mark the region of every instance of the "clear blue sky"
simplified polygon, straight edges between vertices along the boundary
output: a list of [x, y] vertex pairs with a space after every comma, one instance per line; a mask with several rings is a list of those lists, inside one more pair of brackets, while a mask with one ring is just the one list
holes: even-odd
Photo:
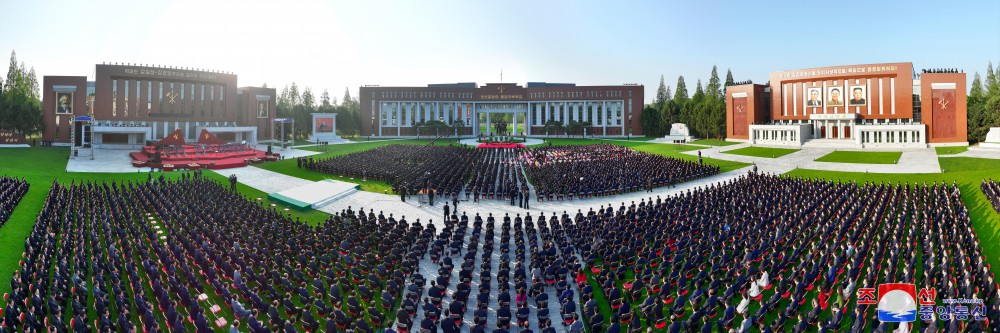
[[504, 82], [572, 82], [582, 85], [637, 83], [645, 85], [647, 102], [653, 98], [661, 73], [673, 88], [678, 75], [683, 75], [692, 94], [697, 78], [707, 81], [712, 65], [718, 65], [722, 77], [728, 67], [737, 79], [765, 83], [771, 71], [827, 66], [887, 62], [912, 62], [916, 68], [948, 67], [983, 73], [989, 61], [1000, 62], [1000, 1], [659, 1], [218, 1], [5, 1], [0, 28], [0, 52], [17, 51], [18, 59], [34, 67], [39, 75], [93, 75], [94, 63], [109, 62], [150, 64], [222, 70], [238, 73], [240, 85], [267, 85], [280, 88], [293, 81], [312, 88], [317, 97], [325, 87], [339, 100], [346, 86], [356, 95], [359, 85], [376, 84], [385, 86], [456, 82], [499, 82], [502, 68]]

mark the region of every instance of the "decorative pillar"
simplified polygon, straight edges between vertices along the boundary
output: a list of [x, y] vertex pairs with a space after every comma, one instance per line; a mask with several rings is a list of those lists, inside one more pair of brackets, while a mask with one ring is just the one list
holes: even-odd
[[516, 135], [517, 131], [517, 118], [518, 112], [514, 112], [513, 114], [512, 112], [512, 129], [510, 134], [512, 134]]
[[486, 131], [487, 135], [491, 135], [492, 134], [491, 121], [490, 117], [491, 115], [490, 111], [486, 111], [485, 116], [486, 114]]

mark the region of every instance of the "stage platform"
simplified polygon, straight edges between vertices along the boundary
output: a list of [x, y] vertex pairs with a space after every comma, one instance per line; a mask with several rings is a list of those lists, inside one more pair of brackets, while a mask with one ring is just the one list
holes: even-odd
[[149, 163], [149, 159], [153, 154], [153, 149], [150, 147], [144, 147], [143, 151], [129, 153], [134, 167], [150, 167], [161, 168], [166, 165], [172, 165], [176, 168], [183, 168], [184, 166], [197, 165], [202, 168], [206, 168], [215, 170], [248, 166], [246, 165], [250, 164], [278, 160], [278, 155], [267, 156], [265, 151], [253, 149], [242, 151], [227, 152], [223, 153], [211, 152], [207, 153], [197, 152], [193, 147], [187, 147], [184, 154], [163, 154], [161, 163]]
[[361, 185], [358, 184], [338, 181], [329, 179], [269, 194], [268, 198], [272, 200], [278, 201], [302, 211], [319, 208], [357, 191]]

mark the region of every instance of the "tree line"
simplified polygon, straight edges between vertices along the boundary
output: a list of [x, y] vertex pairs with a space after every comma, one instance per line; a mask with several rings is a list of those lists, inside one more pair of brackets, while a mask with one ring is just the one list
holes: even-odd
[[[695, 93], [690, 98], [683, 75], [678, 77], [674, 92], [671, 95], [671, 88], [664, 83], [664, 79], [662, 75], [653, 104], [646, 104], [640, 116], [640, 124], [645, 135], [653, 137], [668, 135], [672, 123], [683, 123], [687, 125], [693, 136], [705, 138], [723, 138], [726, 133], [726, 123], [724, 86], [719, 77], [717, 67], [713, 66], [707, 86], [703, 86], [700, 78], [697, 82]], [[725, 86], [733, 85], [734, 81], [731, 70], [727, 70]]]
[[286, 85], [281, 91], [277, 99], [277, 116], [281, 118], [294, 118], [296, 125], [294, 135], [296, 139], [307, 139], [311, 134], [312, 113], [336, 113], [336, 131], [338, 135], [346, 137], [355, 136], [360, 133], [360, 104], [358, 99], [351, 96], [349, 88], [346, 88], [343, 97], [339, 102], [335, 97], [331, 98], [329, 93], [325, 88], [318, 100], [309, 86], [301, 90], [294, 81], [290, 86]]
[[968, 142], [973, 143], [984, 141], [990, 127], [1000, 127], [1000, 66], [995, 71], [991, 62], [987, 66], [985, 81], [981, 78], [979, 72], [975, 72], [967, 100], [968, 126]]
[[18, 64], [15, 52], [12, 50], [6, 79], [0, 78], [0, 129], [9, 130], [22, 134], [26, 136], [43, 131], [43, 122], [38, 78], [33, 67], [29, 69], [24, 62]]

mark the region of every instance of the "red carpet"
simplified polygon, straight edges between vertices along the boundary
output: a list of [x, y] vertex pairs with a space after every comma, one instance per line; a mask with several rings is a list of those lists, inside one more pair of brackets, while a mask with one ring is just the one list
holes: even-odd
[[129, 153], [134, 162], [138, 161], [146, 163], [140, 167], [154, 167], [159, 168], [166, 164], [172, 164], [177, 168], [181, 168], [189, 164], [198, 164], [205, 168], [214, 169], [223, 169], [241, 167], [248, 165], [247, 161], [253, 159], [265, 160], [267, 156], [265, 151], [255, 150], [226, 153], [195, 154], [193, 146], [188, 146], [187, 154], [183, 155], [162, 155], [162, 164], [148, 164], [148, 161], [154, 150], [152, 147], [144, 147], [143, 151]]
[[518, 143], [484, 143], [479, 145], [478, 144], [477, 148], [524, 148], [525, 146], [524, 144]]

